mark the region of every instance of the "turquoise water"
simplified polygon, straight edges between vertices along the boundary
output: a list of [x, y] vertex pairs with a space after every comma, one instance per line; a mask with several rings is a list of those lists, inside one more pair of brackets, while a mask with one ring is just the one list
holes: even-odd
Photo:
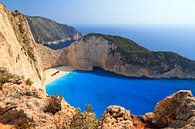
[[97, 68], [92, 71], [88, 72], [84, 71], [74, 71], [66, 75], [51, 83], [46, 86], [46, 90], [49, 95], [60, 95], [64, 97], [69, 103], [75, 107], [79, 107], [84, 111], [84, 104], [90, 104], [93, 106], [96, 113], [99, 118], [108, 105], [119, 105], [124, 107], [127, 109], [131, 110], [132, 113], [138, 115], [143, 115], [144, 113], [153, 111], [154, 108], [157, 102], [161, 100], [167, 96], [179, 90], [185, 89], [188, 90], [192, 90], [193, 93], [195, 93], [195, 80], [191, 81], [187, 80], [157, 80], [141, 79], [129, 78], [111, 73], [105, 71]]

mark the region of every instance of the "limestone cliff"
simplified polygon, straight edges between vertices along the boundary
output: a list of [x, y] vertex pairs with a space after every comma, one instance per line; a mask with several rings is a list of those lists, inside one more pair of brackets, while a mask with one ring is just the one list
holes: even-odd
[[[195, 61], [190, 60], [179, 55], [175, 53], [169, 52], [154, 52], [140, 46], [134, 42], [128, 39], [117, 36], [106, 35], [98, 34], [90, 34], [81, 38], [73, 43], [69, 46], [61, 50], [56, 51], [48, 50], [55, 55], [57, 55], [58, 58], [50, 60], [42, 56], [43, 61], [45, 65], [44, 68], [49, 68], [49, 64], [50, 64], [50, 67], [60, 65], [70, 65], [79, 70], [91, 70], [95, 67], [99, 67], [107, 71], [113, 72], [119, 74], [132, 77], [160, 78], [170, 78], [191, 79], [195, 79]], [[44, 47], [41, 51], [42, 55], [44, 55]], [[45, 53], [46, 56], [50, 53]], [[51, 62], [56, 62], [54, 63], [50, 63]]]
[[134, 42], [128, 39], [117, 36], [104, 35], [98, 34], [91, 34], [84, 37], [68, 47], [66, 51], [68, 51], [67, 56], [69, 63], [77, 69], [86, 70], [90, 70], [94, 67], [99, 67], [109, 71], [113, 72], [127, 76], [136, 77], [159, 78], [182, 78], [182, 79], [186, 78], [188, 79], [195, 78], [195, 61], [192, 61], [174, 53], [170, 52], [153, 52], [146, 49], [140, 46]]
[[13, 13], [9, 12], [0, 2], [0, 58], [0, 67], [4, 67], [8, 69], [11, 73], [14, 73], [22, 76], [22, 75], [26, 78], [31, 78], [33, 81], [35, 86], [41, 86], [42, 84], [42, 80], [44, 76], [42, 69], [40, 66], [41, 62], [41, 59], [36, 55], [38, 55], [36, 49], [35, 42], [30, 30], [27, 22], [25, 18], [20, 13], [16, 12]]
[[46, 69], [54, 67], [61, 66], [65, 65], [65, 66], [69, 65], [67, 59], [67, 51], [61, 50], [53, 50], [42, 45], [36, 44], [39, 57], [41, 57], [42, 61], [43, 60], [41, 64], [41, 67], [44, 69]]

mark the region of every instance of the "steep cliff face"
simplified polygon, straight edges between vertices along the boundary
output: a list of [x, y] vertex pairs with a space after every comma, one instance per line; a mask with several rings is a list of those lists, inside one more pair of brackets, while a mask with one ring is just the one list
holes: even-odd
[[35, 86], [39, 86], [43, 85], [41, 80], [45, 77], [44, 76], [41, 66], [40, 68], [41, 60], [37, 55], [38, 55], [36, 49], [35, 42], [32, 35], [27, 22], [25, 18], [19, 13], [18, 12], [10, 13], [1, 3], [0, 5], [0, 58], [0, 67], [4, 67], [8, 69], [11, 73], [14, 73], [22, 76], [22, 75], [26, 78], [31, 78], [33, 81]]
[[67, 51], [65, 50], [53, 50], [44, 46], [37, 44], [36, 44], [39, 57], [41, 57], [42, 61], [43, 60], [41, 64], [41, 67], [44, 69], [46, 69], [59, 66], [65, 66], [69, 65], [69, 64], [67, 60]]
[[37, 43], [49, 43], [62, 42], [68, 40], [75, 40], [82, 36], [80, 32], [79, 32], [74, 28], [70, 26], [58, 23], [54, 21], [43, 17], [34, 16], [25, 16], [27, 19], [34, 37]]
[[[59, 58], [54, 62], [58, 62], [55, 65], [59, 64], [60, 65], [64, 64], [73, 66], [75, 69], [82, 70], [91, 70], [95, 67], [99, 67], [111, 72], [127, 76], [134, 77], [160, 78], [172, 78], [191, 79], [195, 79], [195, 61], [190, 60], [183, 57], [177, 54], [170, 52], [154, 52], [144, 48], [132, 41], [118, 36], [114, 36], [97, 34], [90, 34], [78, 40], [69, 46], [59, 51], [58, 50]], [[50, 63], [43, 58], [43, 62], [48, 62], [44, 64]]]

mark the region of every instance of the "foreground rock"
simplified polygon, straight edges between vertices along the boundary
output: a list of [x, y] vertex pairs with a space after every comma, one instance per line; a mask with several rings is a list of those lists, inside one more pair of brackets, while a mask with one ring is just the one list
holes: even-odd
[[146, 115], [142, 116], [135, 116], [131, 114], [130, 113], [130, 112], [123, 108], [118, 106], [110, 106], [104, 113], [101, 119], [100, 120], [100, 128], [105, 129], [132, 129], [159, 128], [164, 128], [175, 129], [179, 128], [184, 129], [191, 129], [195, 128], [195, 97], [193, 96], [192, 95], [190, 91], [180, 91], [168, 97], [157, 104], [154, 113], [147, 113]]
[[21, 84], [7, 83], [2, 86], [0, 92], [0, 127], [2, 128], [6, 127], [4, 128], [12, 127], [22, 129], [30, 128], [43, 129], [67, 128], [70, 126], [72, 118], [73, 118], [75, 109], [72, 107], [66, 102], [59, 97], [50, 97], [46, 96], [45, 92], [41, 90], [39, 90], [31, 86], [26, 85], [23, 81]]
[[168, 127], [175, 128], [195, 128], [195, 97], [193, 97], [191, 92], [189, 91], [181, 91], [168, 97], [162, 101], [158, 103], [156, 107], [154, 112], [155, 116], [154, 119], [155, 124], [162, 128]]
[[143, 116], [138, 116], [132, 115], [129, 111], [122, 107], [118, 106], [109, 106], [100, 119], [98, 121], [92, 107], [90, 105], [86, 105], [86, 112], [80, 112], [80, 110], [76, 109], [71, 106], [59, 96], [54, 96], [48, 97], [44, 91], [36, 88], [32, 86], [29, 80], [24, 81], [21, 77], [9, 73], [5, 69], [1, 68], [0, 71], [0, 127], [10, 129], [10, 128], [25, 129], [31, 128], [42, 129], [84, 129], [130, 129], [169, 128], [190, 128], [195, 128], [195, 98], [190, 91], [179, 91], [163, 100], [157, 104], [154, 113], [147, 113]]

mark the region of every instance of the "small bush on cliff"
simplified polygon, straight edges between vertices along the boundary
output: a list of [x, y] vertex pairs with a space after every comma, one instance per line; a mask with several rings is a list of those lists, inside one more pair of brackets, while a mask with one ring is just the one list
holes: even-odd
[[2, 68], [0, 68], [0, 88], [1, 90], [1, 86], [5, 83], [9, 82], [9, 81], [12, 77], [12, 76], [6, 69]]
[[34, 61], [36, 61], [35, 57], [33, 53], [33, 49], [32, 48], [28, 48], [27, 53], [30, 58]]
[[87, 112], [94, 112], [93, 107], [89, 104], [85, 104], [86, 113]]
[[86, 112], [81, 112], [78, 108], [76, 112], [77, 112], [75, 116], [74, 116], [70, 126], [71, 129], [93, 129], [97, 128], [98, 122], [97, 118], [96, 120], [96, 115], [93, 111], [92, 113], [93, 109], [92, 106], [88, 104], [86, 106], [85, 104]]
[[33, 80], [32, 82], [30, 78], [29, 78], [25, 81], [26, 85], [32, 85], [33, 84]]
[[129, 39], [124, 38], [119, 36], [105, 35], [104, 34], [104, 38], [111, 42], [116, 44], [120, 49], [128, 53], [133, 52], [149, 52], [149, 50], [147, 50], [147, 49], [140, 46], [136, 43], [133, 41]]

